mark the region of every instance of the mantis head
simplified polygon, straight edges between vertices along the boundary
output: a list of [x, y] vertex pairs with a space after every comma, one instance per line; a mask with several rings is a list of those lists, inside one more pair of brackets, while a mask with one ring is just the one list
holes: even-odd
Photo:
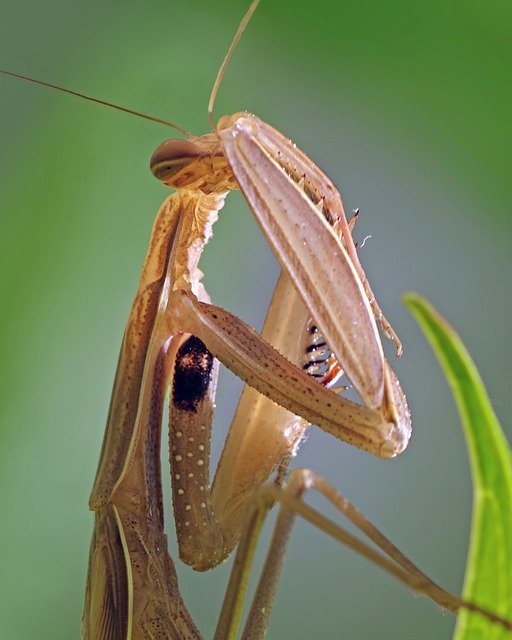
[[150, 168], [154, 176], [168, 186], [177, 189], [183, 188], [193, 190], [199, 190], [206, 194], [231, 190], [239, 188], [236, 180], [229, 165], [218, 137], [214, 134], [206, 134], [191, 140], [170, 139], [162, 143], [154, 152], [150, 162]]

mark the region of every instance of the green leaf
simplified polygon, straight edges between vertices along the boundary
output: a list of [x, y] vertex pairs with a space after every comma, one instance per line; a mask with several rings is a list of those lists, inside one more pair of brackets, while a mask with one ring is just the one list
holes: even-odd
[[[404, 298], [404, 303], [414, 315], [434, 349], [452, 389], [464, 429], [471, 465], [474, 494], [471, 538], [464, 586], [463, 597], [488, 609], [508, 619], [512, 619], [512, 462], [511, 453], [477, 370], [461, 340], [450, 326], [426, 300], [415, 294], [407, 294]], [[480, 614], [460, 611], [454, 640], [493, 640], [510, 639], [512, 634], [499, 625], [492, 623]]]

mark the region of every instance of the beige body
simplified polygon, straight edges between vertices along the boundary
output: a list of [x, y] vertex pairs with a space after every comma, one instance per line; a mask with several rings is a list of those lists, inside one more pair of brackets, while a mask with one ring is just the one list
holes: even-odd
[[[309, 423], [315, 423], [339, 438], [379, 456], [392, 457], [404, 449], [410, 436], [410, 414], [398, 381], [385, 360], [372, 309], [359, 266], [339, 195], [327, 177], [293, 144], [255, 116], [244, 113], [221, 119], [217, 132], [185, 142], [171, 141], [170, 164], [168, 142], [154, 154], [153, 172], [178, 190], [163, 203], [155, 222], [141, 278], [123, 340], [104, 444], [90, 504], [96, 515], [83, 625], [83, 638], [127, 639], [199, 637], [181, 601], [164, 538], [158, 442], [165, 388], [172, 384], [175, 355], [191, 333], [201, 339], [212, 353], [247, 382], [211, 491], [209, 481], [209, 443], [217, 366], [213, 365], [205, 394], [193, 412], [174, 407], [171, 391], [170, 442], [174, 508], [181, 559], [199, 569], [207, 569], [224, 560], [238, 541], [253, 492], [294, 453]], [[198, 261], [228, 191], [240, 186], [283, 268], [261, 337], [227, 311], [212, 306], [200, 280]], [[365, 404], [357, 405], [327, 389], [301, 369], [312, 358], [305, 349], [312, 336], [307, 326], [312, 317]], [[316, 241], [331, 258], [323, 264], [316, 259]]]
[[[241, 638], [248, 640], [264, 638], [294, 516], [298, 514], [387, 570], [418, 592], [424, 593], [447, 610], [483, 610], [442, 590], [417, 568], [336, 491], [310, 470], [294, 470], [283, 486], [283, 475], [309, 424], [315, 424], [337, 438], [380, 457], [393, 457], [406, 448], [411, 432], [410, 411], [396, 376], [385, 359], [375, 317], [401, 353], [400, 343], [376, 303], [357, 258], [351, 232], [355, 219], [347, 223], [338, 191], [318, 167], [288, 139], [252, 114], [242, 113], [222, 118], [214, 134], [164, 142], [154, 154], [151, 167], [156, 176], [177, 191], [159, 208], [138, 288], [124, 335], [101, 457], [89, 506], [96, 514], [83, 619], [83, 640], [199, 639], [199, 634], [181, 599], [163, 528], [159, 443], [164, 394], [170, 385], [169, 450], [174, 513], [180, 558], [199, 571], [211, 568], [223, 561], [238, 543], [238, 552], [215, 636], [216, 640], [236, 639], [253, 552], [264, 517], [276, 500], [281, 506], [272, 543]], [[212, 305], [202, 284], [199, 260], [229, 190], [241, 188], [282, 268], [261, 336], [226, 310]], [[210, 488], [209, 450], [218, 365], [213, 355], [246, 382], [213, 483]], [[319, 491], [381, 550], [375, 550], [304, 504], [302, 498], [311, 487]], [[363, 403], [353, 403], [328, 388], [343, 369]], [[202, 382], [190, 397], [183, 388], [182, 371], [192, 371]], [[312, 360], [325, 350], [328, 354], [318, 381], [308, 374]], [[317, 245], [330, 260], [317, 261]], [[275, 470], [278, 484], [264, 484]], [[485, 610], [485, 616], [510, 625]]]

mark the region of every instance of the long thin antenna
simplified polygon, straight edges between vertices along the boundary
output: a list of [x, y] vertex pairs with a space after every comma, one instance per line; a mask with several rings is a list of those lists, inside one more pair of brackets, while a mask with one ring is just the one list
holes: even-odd
[[160, 124], [175, 129], [189, 139], [194, 139], [193, 134], [187, 130], [182, 128], [175, 124], [159, 118], [148, 115], [144, 113], [123, 107], [113, 103], [71, 90], [27, 76], [0, 69], [0, 73], [5, 75], [47, 87], [105, 106]]
[[217, 75], [210, 97], [208, 107], [208, 119], [212, 133], [215, 131], [215, 124], [213, 118], [213, 109], [218, 90], [228, 65], [245, 29], [258, 5], [261, 0], [253, 0], [248, 10], [242, 19], [236, 33], [225, 57]]

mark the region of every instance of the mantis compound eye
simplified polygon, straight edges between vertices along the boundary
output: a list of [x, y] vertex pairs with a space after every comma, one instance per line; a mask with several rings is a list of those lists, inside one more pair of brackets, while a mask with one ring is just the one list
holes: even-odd
[[150, 164], [151, 171], [156, 178], [170, 186], [170, 183], [177, 174], [200, 157], [201, 153], [200, 148], [188, 140], [170, 139], [158, 146], [151, 159]]

